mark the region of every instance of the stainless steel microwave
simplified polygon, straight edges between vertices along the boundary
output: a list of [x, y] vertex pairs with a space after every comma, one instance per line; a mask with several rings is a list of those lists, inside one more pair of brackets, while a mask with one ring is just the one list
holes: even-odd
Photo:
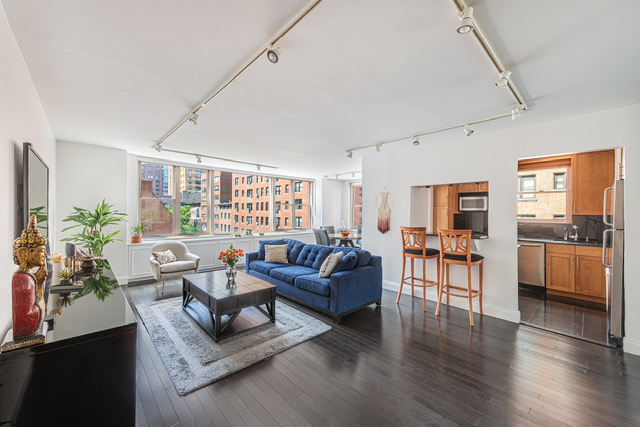
[[488, 196], [467, 196], [459, 195], [459, 211], [463, 212], [466, 211], [487, 211], [488, 207]]

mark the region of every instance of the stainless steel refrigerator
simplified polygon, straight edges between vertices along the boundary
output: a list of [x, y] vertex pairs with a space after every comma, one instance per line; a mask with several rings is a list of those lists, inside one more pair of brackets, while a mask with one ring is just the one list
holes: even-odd
[[602, 262], [606, 268], [607, 288], [606, 298], [608, 318], [608, 330], [610, 338], [616, 345], [621, 345], [624, 334], [624, 180], [616, 180], [613, 186], [605, 189], [604, 194], [603, 221], [608, 228], [603, 232], [603, 245]]

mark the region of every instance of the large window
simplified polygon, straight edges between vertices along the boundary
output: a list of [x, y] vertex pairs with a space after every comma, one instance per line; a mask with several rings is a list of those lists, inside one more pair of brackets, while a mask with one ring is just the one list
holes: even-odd
[[[197, 167], [164, 165], [154, 163], [140, 162], [140, 221], [148, 227], [149, 234], [156, 235], [212, 234], [217, 233], [251, 233], [294, 229], [307, 229], [312, 227], [311, 208], [311, 196], [312, 182], [294, 180], [233, 172], [202, 169]], [[274, 212], [270, 211], [269, 206], [275, 206]], [[215, 215], [210, 215], [208, 209], [212, 209]], [[290, 190], [294, 185], [295, 195]], [[208, 182], [215, 182], [210, 188]], [[294, 205], [294, 209], [289, 209], [289, 205]]]
[[569, 165], [555, 165], [551, 164], [535, 170], [532, 166], [518, 172], [517, 213], [518, 219], [539, 222], [567, 222], [568, 214], [567, 210], [568, 188], [568, 182], [570, 169]]

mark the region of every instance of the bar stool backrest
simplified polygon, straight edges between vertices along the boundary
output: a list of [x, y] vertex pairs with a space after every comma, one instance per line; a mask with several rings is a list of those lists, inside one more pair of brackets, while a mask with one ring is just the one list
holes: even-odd
[[409, 249], [419, 250], [423, 251], [423, 255], [426, 251], [426, 227], [401, 227], [401, 231], [404, 250]]
[[466, 256], [469, 261], [471, 260], [471, 236], [472, 230], [463, 230], [437, 229], [438, 233], [440, 245], [440, 251], [442, 255], [450, 254], [451, 255]]

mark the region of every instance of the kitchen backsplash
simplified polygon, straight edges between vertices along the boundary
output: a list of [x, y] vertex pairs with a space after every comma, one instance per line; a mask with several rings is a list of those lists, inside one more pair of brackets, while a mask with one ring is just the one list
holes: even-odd
[[545, 223], [523, 222], [518, 222], [518, 236], [532, 238], [550, 238], [563, 237], [565, 227], [570, 234], [573, 230], [572, 225], [578, 225], [578, 233], [580, 238], [587, 237], [591, 240], [601, 240], [605, 226], [602, 220], [602, 216], [596, 215], [573, 215], [573, 224], [559, 223]]

